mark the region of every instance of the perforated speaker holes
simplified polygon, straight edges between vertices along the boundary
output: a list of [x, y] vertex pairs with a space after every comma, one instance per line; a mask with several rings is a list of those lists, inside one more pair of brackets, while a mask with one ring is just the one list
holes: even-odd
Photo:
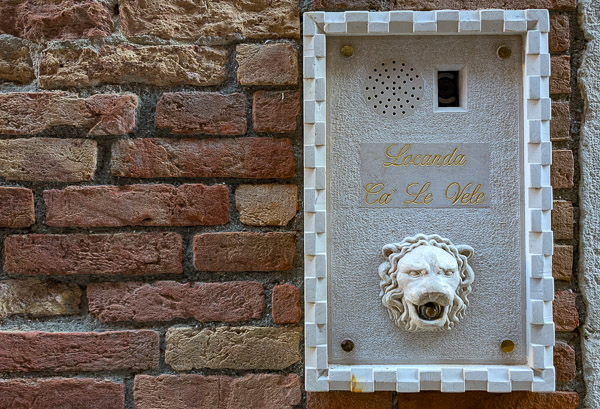
[[396, 60], [387, 60], [377, 64], [369, 70], [368, 75], [363, 87], [365, 99], [367, 104], [370, 109], [378, 114], [388, 118], [400, 118], [410, 115], [422, 103], [424, 92], [424, 83], [422, 75], [415, 68]]

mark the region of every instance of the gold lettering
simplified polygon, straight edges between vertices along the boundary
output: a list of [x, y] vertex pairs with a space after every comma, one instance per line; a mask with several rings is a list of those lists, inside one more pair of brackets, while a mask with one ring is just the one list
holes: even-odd
[[394, 155], [390, 153], [390, 149], [393, 147], [397, 146], [397, 144], [392, 144], [386, 149], [385, 153], [388, 158], [394, 159], [394, 161], [392, 162], [383, 162], [383, 166], [385, 167], [394, 166], [401, 166], [398, 162], [401, 156], [403, 156], [410, 148], [410, 144], [405, 144], [399, 151], [397, 155]]
[[458, 203], [468, 205], [483, 204], [486, 200], [485, 193], [481, 191], [481, 184], [476, 185], [472, 192], [468, 190], [472, 185], [472, 183], [469, 183], [462, 188], [458, 182], [451, 182], [447, 187], [445, 191], [445, 197], [451, 201], [451, 205], [454, 205]]
[[[385, 187], [384, 183], [369, 183], [364, 186], [365, 193], [366, 191], [364, 200], [367, 205], [372, 205], [377, 203], [383, 205], [387, 205], [391, 203], [392, 199], [390, 193], [382, 193]], [[369, 195], [374, 195], [378, 198], [374, 198], [370, 202]], [[380, 195], [377, 197], [378, 193]]]
[[392, 151], [394, 147], [399, 146], [396, 144], [391, 144], [386, 148], [385, 153], [386, 157], [394, 161], [385, 161], [382, 163], [384, 167], [397, 166], [425, 166], [429, 167], [434, 166], [464, 166], [467, 161], [465, 155], [458, 152], [458, 148], [454, 148], [452, 152], [442, 156], [442, 154], [417, 154], [413, 156], [409, 152], [411, 148], [410, 144], [404, 144], [397, 154], [393, 154]]
[[[430, 204], [433, 199], [433, 194], [427, 192], [432, 183], [427, 182], [419, 189], [418, 187], [420, 183], [413, 183], [408, 185], [406, 189], [406, 194], [412, 198], [412, 200], [404, 200], [403, 203], [408, 205], [411, 204]], [[412, 192], [410, 191], [412, 186], [417, 186]], [[413, 193], [418, 189], [419, 192]]]

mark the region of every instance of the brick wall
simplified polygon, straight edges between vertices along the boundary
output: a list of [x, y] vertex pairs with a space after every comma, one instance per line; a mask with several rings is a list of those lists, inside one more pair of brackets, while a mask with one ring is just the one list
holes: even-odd
[[[483, 1], [433, 0], [196, 1], [170, 2], [162, 0], [18, 0], [0, 2], [0, 231], [0, 408], [245, 408], [280, 409], [296, 407], [321, 408], [575, 408], [583, 391], [578, 333], [580, 302], [575, 289], [577, 197], [576, 146], [581, 104], [574, 75], [583, 43], [575, 15], [575, 0]], [[426, 393], [417, 395], [329, 393], [304, 395], [302, 386], [303, 356], [301, 324], [302, 258], [302, 188], [301, 69], [300, 13], [314, 9], [477, 8], [487, 7], [550, 7], [551, 31], [554, 165], [551, 173], [556, 199], [554, 212], [557, 344], [555, 355], [559, 393], [540, 395], [517, 393], [507, 395]]]

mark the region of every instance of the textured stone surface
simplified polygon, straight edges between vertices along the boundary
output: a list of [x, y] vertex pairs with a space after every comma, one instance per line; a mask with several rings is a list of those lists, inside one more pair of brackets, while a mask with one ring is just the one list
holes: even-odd
[[576, 301], [577, 295], [570, 290], [560, 290], [555, 293], [555, 297], [553, 303], [553, 314], [556, 331], [563, 331], [567, 332], [574, 331], [579, 325], [579, 317], [576, 305]]
[[570, 150], [553, 150], [552, 154], [551, 177], [551, 184], [554, 189], [571, 188], [574, 186], [573, 180], [574, 174], [574, 163], [573, 152]]
[[177, 187], [165, 184], [154, 184], [150, 185], [110, 186], [86, 186], [68, 187], [62, 190], [48, 190], [43, 193], [46, 206], [46, 225], [54, 226], [100, 227], [105, 226], [112, 227], [132, 225], [149, 226], [172, 226], [217, 225], [227, 224], [229, 217], [229, 191], [227, 185], [218, 185], [208, 186], [200, 184], [185, 184]]
[[552, 264], [553, 276], [555, 280], [571, 281], [573, 262], [573, 246], [567, 245], [554, 245], [554, 252], [552, 260]]
[[253, 96], [253, 127], [256, 132], [265, 132], [280, 133], [293, 132], [296, 130], [298, 117], [300, 113], [300, 91], [256, 91]]
[[576, 370], [575, 352], [569, 345], [562, 342], [557, 342], [554, 347], [554, 365], [556, 369], [556, 382], [569, 382], [575, 378]]
[[295, 170], [292, 147], [290, 139], [246, 137], [242, 138], [198, 139], [166, 139], [146, 138], [118, 141], [113, 145], [112, 168], [113, 175], [134, 178], [210, 177], [267, 178], [286, 178], [294, 176]]
[[275, 285], [273, 289], [272, 300], [272, 313], [274, 324], [292, 324], [299, 323], [302, 318], [302, 312], [301, 297], [299, 289], [294, 284], [284, 284], [280, 285]]
[[570, 43], [569, 20], [567, 15], [551, 15], [550, 18], [549, 47], [551, 52], [557, 52], [566, 51], [569, 49]]
[[206, 92], [190, 93], [178, 92], [174, 93], [164, 93], [158, 101], [156, 109], [156, 128], [168, 129], [174, 134], [180, 134], [243, 135], [246, 131], [245, 95], [238, 93], [226, 95]]
[[182, 238], [176, 233], [119, 233], [117, 234], [75, 234], [65, 235], [37, 234], [9, 236], [5, 240], [5, 271], [15, 274], [26, 275], [36, 274], [43, 275], [72, 275], [77, 274], [120, 275], [180, 274], [182, 270]]
[[86, 48], [65, 48], [49, 49], [43, 52], [39, 68], [39, 80], [41, 88], [82, 87], [90, 87], [107, 83], [118, 84], [139, 83], [147, 85], [164, 86], [187, 85], [204, 86], [221, 84], [225, 78], [225, 65], [227, 58], [227, 51], [222, 48], [190, 45], [148, 46], [144, 47], [127, 44], [122, 44], [115, 47], [103, 46], [98, 49]]
[[51, 282], [43, 282], [36, 280], [5, 280], [0, 282], [0, 319], [16, 315], [26, 315], [32, 317], [41, 317], [48, 316], [69, 315], [78, 313], [82, 293], [79, 286], [71, 284]]
[[130, 36], [152, 35], [167, 39], [194, 40], [200, 37], [210, 37], [225, 41], [241, 38], [257, 39], [286, 37], [299, 38], [300, 33], [298, 1], [292, 0], [280, 0], [275, 2], [268, 0], [236, 1], [234, 0], [190, 2], [166, 2], [159, 0], [122, 0], [121, 5], [121, 18], [124, 34]]
[[29, 139], [0, 139], [0, 176], [8, 180], [47, 182], [71, 182], [88, 181], [92, 179], [96, 168], [96, 141], [91, 140], [75, 139], [33, 138]]
[[237, 77], [240, 84], [245, 85], [295, 85], [298, 81], [298, 58], [297, 53], [291, 44], [284, 43], [261, 44], [241, 44], [236, 47], [236, 60], [239, 66], [238, 67]]
[[543, 8], [559, 10], [574, 10], [577, 4], [577, 0], [487, 0], [484, 4], [479, 0], [390, 0], [390, 7], [393, 9], [432, 10], [437, 9], [451, 9], [476, 10], [481, 8], [498, 9], [516, 9]]
[[[346, 392], [310, 393], [307, 393], [307, 409], [388, 409], [392, 407], [392, 392], [358, 393]], [[400, 401], [403, 396], [405, 394], [400, 394]], [[424, 406], [419, 409], [425, 409]]]
[[204, 271], [228, 271], [232, 272], [253, 271], [270, 271], [291, 270], [293, 266], [296, 252], [296, 246], [295, 233], [281, 232], [258, 233], [252, 232], [226, 232], [222, 233], [206, 233], [195, 236], [193, 244], [194, 258], [194, 265], [197, 270]]
[[552, 221], [551, 226], [554, 233], [554, 239], [572, 239], [573, 237], [574, 216], [572, 203], [567, 201], [558, 200], [554, 201], [552, 213]]
[[476, 392], [456, 393], [423, 392], [421, 393], [399, 394], [398, 409], [504, 409], [578, 409], [579, 397], [576, 392], [537, 393], [527, 392], [499, 393]]
[[263, 226], [271, 225], [280, 226], [285, 226], [297, 214], [298, 208], [298, 189], [296, 185], [265, 184], [267, 185], [240, 185], [235, 192], [236, 209], [240, 214], [240, 221], [246, 225]]
[[[21, 40], [7, 36], [0, 36], [0, 80], [10, 81], [25, 84], [31, 82], [35, 77], [30, 51], [29, 47]], [[0, 10], [3, 8], [0, 3]]]
[[284, 369], [301, 360], [299, 352], [299, 344], [302, 333], [300, 328], [244, 327], [217, 327], [216, 329], [170, 328], [166, 334], [166, 343], [165, 362], [177, 371], [185, 371], [197, 368], [226, 369], [268, 369], [279, 370]]
[[257, 282], [193, 283], [179, 283], [171, 281], [158, 281], [151, 283], [132, 282], [98, 283], [91, 283], [87, 289], [90, 313], [103, 321], [136, 321], [140, 322], [159, 321], [167, 321], [179, 318], [183, 319], [192, 318], [201, 322], [219, 321], [226, 322], [237, 322], [260, 318], [264, 310], [265, 304], [264, 290], [262, 284]]
[[122, 135], [133, 131], [135, 124], [135, 110], [138, 104], [137, 96], [130, 94], [123, 95], [97, 94], [84, 99], [65, 92], [41, 92], [37, 93], [16, 93], [0, 94], [0, 110], [4, 113], [0, 119], [0, 133], [18, 135], [39, 133], [55, 126], [69, 126], [89, 129], [89, 135]]
[[22, 228], [27, 227], [35, 223], [35, 214], [33, 193], [30, 189], [14, 187], [0, 187], [0, 227], [13, 228]]
[[15, 379], [0, 381], [0, 407], [14, 409], [122, 409], [124, 405], [124, 385], [106, 380], [83, 378], [76, 379], [58, 378], [48, 379]]
[[551, 115], [552, 115], [550, 131], [552, 141], [560, 141], [569, 140], [570, 136], [570, 113], [569, 102], [561, 101], [552, 101], [552, 110]]
[[381, 0], [313, 0], [313, 8], [318, 9], [380, 9], [382, 4]]
[[571, 92], [570, 79], [571, 72], [570, 71], [570, 56], [553, 56], [551, 59], [551, 74], [549, 88], [551, 94], [567, 94]]
[[39, 42], [50, 40], [67, 40], [100, 36], [102, 37], [110, 35], [113, 29], [112, 19], [109, 11], [105, 5], [100, 2], [89, 0], [27, 0], [23, 1], [3, 1], [0, 5], [0, 13], [3, 17], [0, 27], [0, 33], [5, 33]]
[[159, 336], [157, 332], [146, 330], [138, 331], [122, 331], [74, 333], [64, 332], [0, 332], [0, 372], [18, 372], [47, 371], [55, 373], [74, 371], [89, 372], [95, 371], [144, 370], [156, 368], [159, 360]]
[[286, 375], [254, 374], [238, 378], [222, 376], [206, 376], [190, 374], [180, 375], [163, 375], [156, 377], [144, 375], [136, 376], [134, 386], [134, 397], [137, 409], [193, 409], [197, 408], [242, 409], [254, 408], [267, 409], [290, 409], [301, 402], [301, 379], [295, 374]]

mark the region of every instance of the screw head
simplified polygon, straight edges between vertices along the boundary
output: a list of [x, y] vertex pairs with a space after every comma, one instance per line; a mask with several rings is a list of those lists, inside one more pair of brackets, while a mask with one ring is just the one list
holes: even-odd
[[502, 341], [500, 346], [501, 350], [505, 353], [510, 353], [514, 351], [515, 345], [513, 341], [508, 339]]
[[349, 58], [353, 56], [354, 51], [352, 46], [348, 45], [344, 45], [340, 50], [341, 55], [345, 58]]
[[353, 350], [354, 346], [354, 344], [352, 340], [348, 339], [344, 339], [341, 343], [341, 348], [346, 352], [350, 352]]
[[507, 59], [511, 56], [512, 52], [510, 48], [504, 44], [497, 49], [497, 54], [499, 58], [503, 59]]

